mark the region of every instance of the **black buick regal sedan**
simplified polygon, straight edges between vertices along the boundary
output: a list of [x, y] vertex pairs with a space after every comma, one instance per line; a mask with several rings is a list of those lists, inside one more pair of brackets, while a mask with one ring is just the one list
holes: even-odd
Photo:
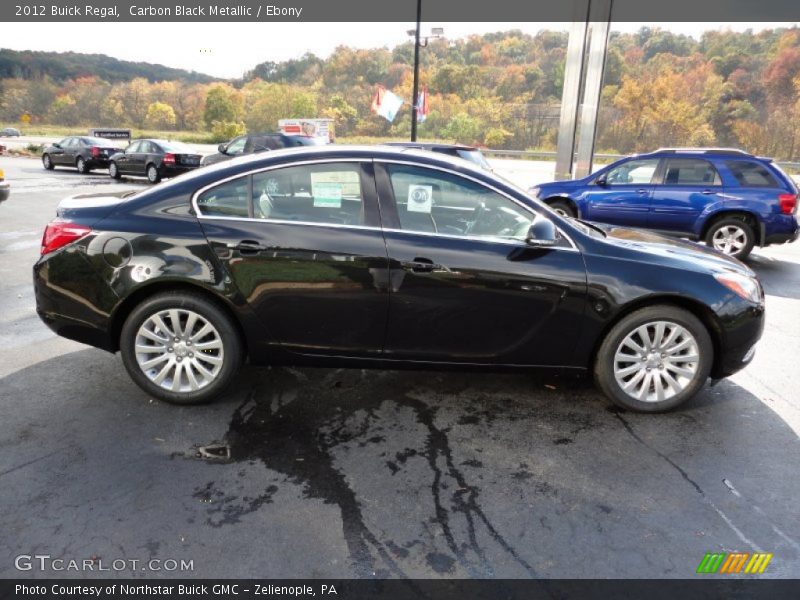
[[763, 288], [748, 267], [711, 249], [637, 230], [598, 225], [565, 218], [488, 171], [440, 154], [379, 147], [329, 146], [281, 150], [222, 162], [144, 191], [113, 196], [99, 194], [66, 198], [44, 233], [40, 259], [34, 267], [37, 308], [42, 320], [60, 335], [113, 352], [119, 351], [131, 378], [149, 394], [173, 403], [190, 404], [213, 400], [235, 377], [241, 363], [392, 368], [551, 369], [590, 374], [609, 399], [629, 409], [654, 412], [670, 409], [694, 396], [709, 378], [725, 378], [748, 364], [764, 326]]

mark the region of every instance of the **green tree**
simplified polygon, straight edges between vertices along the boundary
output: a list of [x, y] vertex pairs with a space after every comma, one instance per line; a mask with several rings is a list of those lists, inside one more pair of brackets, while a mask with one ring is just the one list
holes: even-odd
[[241, 119], [243, 108], [243, 104], [241, 93], [229, 85], [223, 84], [215, 84], [210, 87], [206, 96], [203, 119], [207, 127], [211, 129], [216, 122], [227, 123], [235, 122]]
[[147, 111], [146, 122], [149, 127], [160, 129], [167, 129], [175, 126], [176, 122], [176, 117], [174, 109], [168, 104], [156, 101], [150, 104]]

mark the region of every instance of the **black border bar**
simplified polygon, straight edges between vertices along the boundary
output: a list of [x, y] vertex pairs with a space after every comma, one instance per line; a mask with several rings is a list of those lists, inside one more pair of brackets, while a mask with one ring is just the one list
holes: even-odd
[[[0, 4], [0, 22], [222, 22], [326, 22], [333, 23], [372, 22], [410, 22], [416, 20], [416, 0], [3, 0]], [[613, 0], [612, 21], [649, 23], [670, 22], [747, 23], [800, 21], [800, 0]], [[422, 0], [423, 21], [431, 22], [570, 22], [575, 20], [575, 15], [586, 14], [587, 0]]]
[[724, 578], [710, 576], [706, 579], [676, 580], [375, 580], [281, 580], [273, 579], [253, 580], [101, 579], [0, 580], [0, 595], [1, 599], [76, 600], [102, 599], [107, 600], [263, 600], [267, 598], [335, 598], [339, 600], [400, 600], [426, 598], [441, 600], [534, 600], [539, 598], [605, 600], [623, 599], [674, 600], [724, 599], [728, 600], [793, 599], [800, 597], [800, 580], [746, 579], [735, 576]]

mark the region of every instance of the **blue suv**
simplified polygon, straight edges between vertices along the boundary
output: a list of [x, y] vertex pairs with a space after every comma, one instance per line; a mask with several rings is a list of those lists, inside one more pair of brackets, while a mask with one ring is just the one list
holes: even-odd
[[547, 183], [531, 189], [530, 193], [564, 216], [622, 226], [648, 228], [664, 234], [705, 241], [708, 245], [726, 254], [741, 259], [746, 257], [754, 247], [794, 241], [798, 236], [797, 205], [799, 188], [771, 159], [763, 158], [735, 149], [661, 149], [649, 154], [636, 155], [622, 159], [581, 180]]

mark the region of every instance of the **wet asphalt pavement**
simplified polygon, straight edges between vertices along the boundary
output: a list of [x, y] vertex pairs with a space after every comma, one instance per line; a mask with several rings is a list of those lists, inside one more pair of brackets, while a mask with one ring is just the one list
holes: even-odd
[[[704, 391], [690, 404], [671, 414], [646, 416], [615, 411], [588, 382], [525, 375], [268, 368], [245, 368], [236, 386], [216, 404], [189, 409], [153, 402], [127, 378], [119, 357], [55, 337], [35, 316], [30, 275], [44, 227], [60, 198], [77, 192], [144, 185], [134, 181], [113, 182], [104, 172], [84, 177], [68, 171], [45, 172], [36, 160], [0, 158], [12, 187], [11, 199], [0, 206], [0, 577], [81, 575], [73, 572], [17, 572], [13, 558], [21, 554], [45, 554], [64, 559], [192, 560], [193, 572], [120, 572], [123, 576], [260, 577], [691, 577], [706, 552], [761, 551], [775, 554], [764, 576], [800, 578], [800, 478], [800, 369], [800, 244], [757, 251], [750, 263], [766, 283], [768, 324], [753, 364], [745, 371]], [[230, 458], [199, 458], [198, 448], [219, 443], [229, 448]]]

